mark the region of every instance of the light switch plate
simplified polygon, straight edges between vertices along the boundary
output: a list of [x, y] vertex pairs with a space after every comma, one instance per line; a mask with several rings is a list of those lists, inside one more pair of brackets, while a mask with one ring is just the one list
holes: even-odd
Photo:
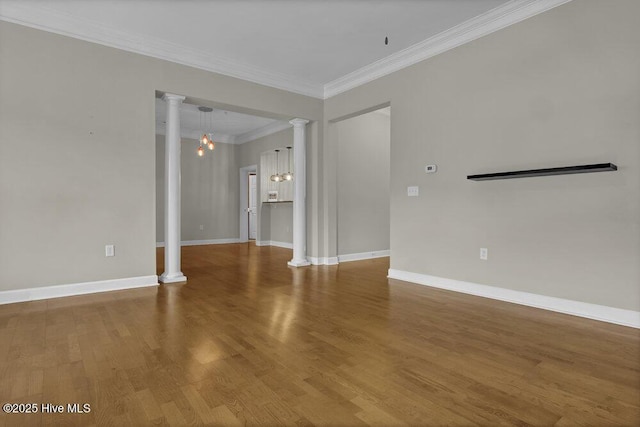
[[419, 196], [419, 187], [417, 186], [411, 186], [407, 187], [407, 195], [411, 197], [415, 197]]
[[107, 257], [111, 257], [115, 256], [115, 249], [114, 245], [105, 245], [105, 256]]

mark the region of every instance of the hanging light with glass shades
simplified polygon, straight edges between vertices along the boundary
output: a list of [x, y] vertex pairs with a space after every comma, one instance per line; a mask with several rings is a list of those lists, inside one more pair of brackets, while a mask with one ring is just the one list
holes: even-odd
[[287, 147], [286, 147], [288, 151], [288, 172], [283, 174], [282, 175], [282, 179], [285, 181], [293, 181], [293, 174], [289, 171], [291, 171], [291, 156], [290, 158], [291, 152], [291, 146]]
[[278, 173], [279, 163], [279, 154], [280, 150], [276, 148], [275, 153], [276, 151], [276, 165], [275, 170], [276, 170], [275, 174], [274, 174], [270, 176], [270, 180], [274, 182], [280, 182], [283, 180], [283, 176]]
[[215, 147], [215, 142], [213, 141], [212, 132], [211, 133], [213, 119], [212, 118], [212, 114], [209, 117], [208, 113], [212, 113], [213, 110], [213, 109], [209, 107], [199, 106], [198, 109], [200, 112], [200, 126], [204, 131], [199, 141], [199, 146], [197, 150], [198, 156], [203, 157], [205, 152], [205, 147], [212, 151]]

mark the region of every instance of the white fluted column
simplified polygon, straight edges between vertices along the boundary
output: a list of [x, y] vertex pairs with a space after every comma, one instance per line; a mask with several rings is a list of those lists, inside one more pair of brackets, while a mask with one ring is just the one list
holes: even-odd
[[159, 280], [164, 283], [186, 282], [186, 278], [181, 271], [181, 238], [180, 234], [181, 220], [181, 172], [180, 121], [179, 108], [186, 97], [167, 93], [162, 98], [166, 103], [165, 172], [164, 180], [165, 188], [165, 202], [164, 211], [165, 217], [164, 238], [165, 242], [164, 257], [164, 271]]
[[311, 265], [306, 257], [306, 203], [305, 199], [306, 187], [306, 128], [307, 120], [297, 118], [290, 121], [293, 126], [294, 136], [293, 148], [294, 150], [294, 186], [293, 209], [293, 259], [287, 264], [296, 267]]

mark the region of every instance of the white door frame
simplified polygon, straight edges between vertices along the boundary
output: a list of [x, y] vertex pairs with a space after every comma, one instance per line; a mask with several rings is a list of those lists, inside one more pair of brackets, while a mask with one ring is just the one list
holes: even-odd
[[[248, 177], [249, 173], [255, 173], [258, 178], [257, 169], [257, 165], [250, 165], [239, 169], [239, 192], [240, 196], [239, 221], [239, 242], [249, 242], [248, 238], [249, 234], [247, 217], [248, 201], [248, 197], [246, 197], [246, 192], [248, 188]], [[259, 196], [260, 180], [256, 177], [256, 185], [258, 200], [257, 204], [259, 205]], [[258, 205], [256, 216], [257, 225], [259, 228], [259, 222], [260, 210]]]

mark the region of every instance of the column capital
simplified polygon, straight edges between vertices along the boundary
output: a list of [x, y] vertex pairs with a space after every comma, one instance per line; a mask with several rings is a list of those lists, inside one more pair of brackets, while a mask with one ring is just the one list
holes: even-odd
[[162, 100], [166, 102], [174, 101], [183, 102], [186, 98], [185, 96], [174, 94], [169, 93], [165, 93], [162, 97]]
[[294, 118], [288, 123], [292, 124], [295, 127], [301, 127], [305, 125], [309, 122], [309, 120], [298, 118]]

